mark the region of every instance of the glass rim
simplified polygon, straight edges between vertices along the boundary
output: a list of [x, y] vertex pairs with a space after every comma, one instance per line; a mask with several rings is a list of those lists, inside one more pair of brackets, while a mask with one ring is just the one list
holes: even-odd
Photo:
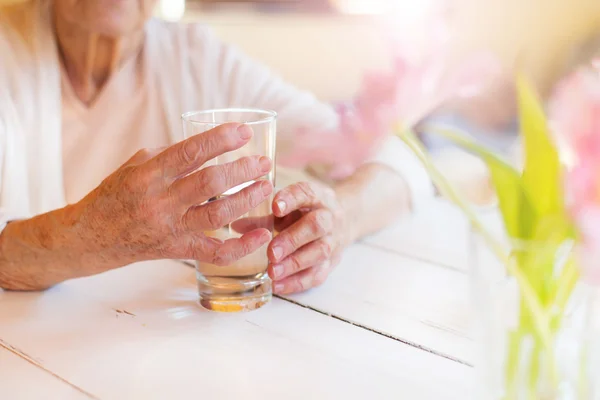
[[275, 111], [256, 108], [232, 107], [234, 108], [219, 108], [186, 112], [181, 115], [182, 121], [198, 124], [211, 125], [216, 127], [228, 122], [217, 122], [196, 120], [193, 118], [200, 115], [233, 113], [238, 113], [242, 114], [247, 113], [252, 113], [262, 115], [262, 118], [257, 119], [250, 121], [228, 121], [231, 122], [240, 122], [246, 125], [255, 125], [267, 123], [275, 121], [277, 118], [277, 114]]

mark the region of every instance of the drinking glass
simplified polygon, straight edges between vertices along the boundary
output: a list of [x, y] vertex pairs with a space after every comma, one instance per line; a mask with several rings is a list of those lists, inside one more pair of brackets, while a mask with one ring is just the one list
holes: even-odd
[[[197, 280], [200, 306], [208, 310], [224, 312], [237, 312], [257, 309], [269, 302], [272, 296], [271, 281], [267, 273], [267, 244], [258, 250], [227, 266], [218, 266], [210, 263], [196, 262]], [[254, 135], [248, 143], [239, 149], [219, 156], [202, 166], [219, 165], [234, 161], [244, 156], [266, 156], [275, 161], [276, 141], [276, 112], [257, 109], [239, 108], [187, 112], [182, 115], [184, 134], [186, 138], [203, 133], [225, 123], [235, 122], [249, 125], [254, 130]], [[242, 217], [218, 230], [203, 232], [208, 236], [224, 240], [240, 237], [244, 233], [256, 228], [266, 228], [273, 233], [273, 217], [271, 209], [273, 194], [270, 197]], [[233, 194], [252, 184], [255, 181], [250, 181], [231, 189], [207, 201], [215, 201]], [[261, 179], [269, 180], [275, 187], [275, 166], [272, 171]]]

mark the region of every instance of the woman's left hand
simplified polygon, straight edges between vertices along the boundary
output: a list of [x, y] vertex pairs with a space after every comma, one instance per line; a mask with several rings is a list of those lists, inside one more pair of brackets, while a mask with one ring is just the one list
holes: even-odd
[[273, 289], [275, 294], [288, 294], [304, 291], [322, 284], [339, 261], [342, 249], [349, 244], [351, 236], [347, 228], [345, 213], [339, 203], [334, 190], [321, 184], [303, 182], [289, 186], [276, 194], [272, 207], [276, 220], [275, 227], [279, 233], [271, 242], [268, 249], [269, 267], [269, 274], [273, 280]]

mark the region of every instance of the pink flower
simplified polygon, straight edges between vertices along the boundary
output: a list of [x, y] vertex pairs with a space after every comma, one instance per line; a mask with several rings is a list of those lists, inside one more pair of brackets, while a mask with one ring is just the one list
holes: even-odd
[[360, 89], [351, 106], [338, 108], [339, 118], [338, 128], [332, 132], [304, 131], [295, 133], [296, 140], [293, 152], [280, 160], [283, 165], [293, 167], [303, 167], [311, 163], [333, 165], [330, 175], [334, 178], [342, 178], [350, 174], [373, 154], [387, 136], [391, 134], [396, 126], [412, 127], [449, 99], [456, 96], [469, 97], [477, 93], [486, 82], [501, 70], [496, 58], [486, 53], [475, 55], [458, 68], [450, 70], [446, 63], [446, 57], [448, 37], [440, 27], [445, 26], [441, 19], [430, 22], [439, 29], [433, 29], [432, 38], [425, 56], [418, 59], [410, 59], [402, 54], [401, 46], [393, 43], [394, 64], [390, 72], [377, 72], [365, 75]]
[[568, 207], [578, 229], [581, 241], [582, 261], [585, 274], [600, 284], [600, 270], [597, 266], [600, 254], [600, 75], [598, 69], [587, 67], [580, 69], [559, 83], [550, 101], [550, 115], [559, 140], [566, 145], [568, 168], [565, 185]]
[[593, 159], [595, 155], [600, 154], [600, 136], [596, 133], [600, 132], [600, 77], [596, 69], [582, 68], [566, 78], [558, 84], [550, 103], [550, 115], [557, 132], [570, 148], [577, 162], [581, 159]]
[[583, 239], [579, 250], [579, 256], [582, 268], [583, 275], [587, 280], [596, 284], [600, 284], [600, 268], [598, 268], [600, 261], [600, 205], [592, 205], [579, 210], [575, 221], [579, 230], [580, 235]]

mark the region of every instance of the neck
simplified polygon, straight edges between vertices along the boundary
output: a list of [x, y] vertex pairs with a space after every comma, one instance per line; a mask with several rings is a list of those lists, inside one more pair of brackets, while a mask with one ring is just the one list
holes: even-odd
[[82, 102], [89, 104], [95, 99], [113, 73], [126, 59], [139, 51], [143, 42], [143, 31], [128, 36], [118, 37], [109, 37], [86, 31], [62, 19], [55, 12], [55, 31], [62, 61], [73, 89]]

